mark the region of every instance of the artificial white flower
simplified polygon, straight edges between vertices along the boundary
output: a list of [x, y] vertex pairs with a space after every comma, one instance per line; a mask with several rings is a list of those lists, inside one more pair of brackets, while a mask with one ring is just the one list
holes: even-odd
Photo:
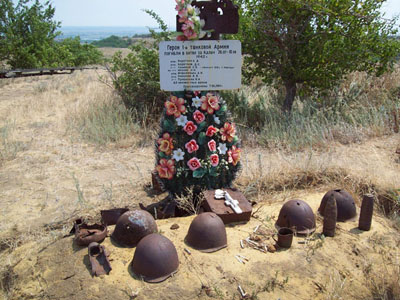
[[219, 143], [219, 145], [217, 149], [218, 149], [219, 153], [223, 155], [226, 154], [227, 150], [226, 144], [224, 143]]
[[178, 126], [180, 126], [184, 127], [188, 121], [187, 117], [183, 115], [179, 116], [181, 117], [176, 118], [176, 123], [177, 121]]
[[184, 159], [184, 153], [185, 155], [184, 151], [182, 151], [179, 147], [178, 149], [173, 151], [173, 155], [172, 158], [177, 162]]
[[196, 96], [196, 97], [192, 99], [192, 106], [196, 106], [194, 107], [199, 108], [202, 104], [203, 101], [199, 98]]
[[221, 123], [219, 117], [218, 117], [214, 115], [214, 122], [218, 125]]

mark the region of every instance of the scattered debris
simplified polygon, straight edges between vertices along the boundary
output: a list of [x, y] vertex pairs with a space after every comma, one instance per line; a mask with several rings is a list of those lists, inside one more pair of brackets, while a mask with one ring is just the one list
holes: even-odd
[[276, 248], [274, 245], [269, 245], [268, 244], [267, 251], [271, 253], [275, 253], [277, 249]]
[[186, 252], [190, 255], [191, 255], [191, 251], [186, 248], [184, 248], [185, 253]]
[[179, 225], [175, 223], [176, 224], [171, 225], [170, 229], [173, 230], [175, 230], [179, 228]]
[[246, 298], [247, 294], [246, 292], [245, 294], [245, 292], [240, 285], [238, 285], [238, 289], [240, 293], [242, 298]]
[[240, 263], [245, 264], [245, 262], [237, 255], [235, 255], [235, 257]]
[[244, 249], [243, 240], [240, 240], [240, 245], [242, 249]]

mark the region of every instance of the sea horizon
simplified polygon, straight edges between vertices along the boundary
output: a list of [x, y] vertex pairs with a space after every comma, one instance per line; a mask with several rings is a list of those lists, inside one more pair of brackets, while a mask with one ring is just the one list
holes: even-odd
[[60, 40], [67, 38], [73, 38], [79, 36], [82, 42], [90, 43], [91, 42], [101, 40], [108, 37], [113, 35], [121, 37], [131, 37], [135, 35], [149, 34], [149, 28], [158, 29], [150, 26], [61, 26], [59, 30], [62, 34], [56, 38]]

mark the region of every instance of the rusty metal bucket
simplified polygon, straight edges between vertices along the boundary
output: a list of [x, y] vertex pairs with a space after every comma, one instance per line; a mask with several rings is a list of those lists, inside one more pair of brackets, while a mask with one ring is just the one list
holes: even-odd
[[292, 244], [294, 232], [292, 229], [284, 227], [283, 227], [279, 229], [277, 235], [278, 239], [274, 241], [276, 241], [279, 247], [284, 248], [290, 248]]

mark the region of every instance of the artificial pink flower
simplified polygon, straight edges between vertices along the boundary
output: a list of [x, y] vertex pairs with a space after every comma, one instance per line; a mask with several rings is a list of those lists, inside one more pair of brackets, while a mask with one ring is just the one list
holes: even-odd
[[199, 145], [197, 143], [194, 139], [190, 140], [189, 142], [185, 144], [185, 147], [189, 153], [191, 153], [197, 151], [199, 149]]
[[178, 35], [176, 39], [178, 41], [185, 41], [189, 39], [184, 35], [182, 34], [180, 35]]
[[173, 140], [169, 133], [164, 133], [162, 137], [157, 140], [157, 142], [159, 145], [158, 150], [162, 151], [163, 152], [167, 155], [170, 155], [174, 147], [173, 144]]
[[189, 135], [194, 135], [192, 134], [196, 131], [197, 127], [193, 122], [194, 121], [188, 121], [184, 127], [183, 130]]
[[229, 143], [233, 141], [234, 136], [236, 132], [236, 131], [235, 127], [233, 123], [231, 124], [227, 122], [225, 122], [224, 127], [220, 129], [221, 137], [222, 141], [228, 141]]
[[168, 180], [172, 179], [175, 172], [175, 164], [174, 160], [171, 159], [169, 160], [162, 158], [164, 159], [160, 159], [159, 164], [160, 165], [157, 165], [156, 169], [160, 177], [161, 178], [170, 179]]
[[203, 113], [202, 113], [198, 110], [196, 110], [193, 114], [193, 118], [197, 123], [198, 124], [199, 124], [205, 120], [205, 117]]
[[206, 134], [207, 136], [212, 137], [218, 130], [218, 129], [211, 125], [207, 128]]
[[236, 147], [237, 146], [232, 146], [231, 150], [228, 151], [228, 162], [234, 164], [232, 165], [236, 166], [240, 159], [241, 151], [241, 149]]
[[214, 139], [210, 140], [208, 143], [208, 147], [210, 151], [215, 152], [216, 150], [216, 143]]
[[214, 168], [215, 167], [219, 164], [219, 158], [218, 154], [212, 154], [210, 157], [211, 164]]
[[194, 171], [201, 167], [201, 164], [199, 160], [197, 160], [199, 159], [195, 157], [191, 159], [187, 162], [187, 164], [191, 171]]
[[178, 98], [175, 96], [171, 96], [168, 102], [167, 100], [164, 105], [167, 110], [167, 115], [174, 115], [176, 119], [177, 118], [180, 117], [181, 113], [183, 114], [186, 113], [186, 109], [185, 104], [184, 106], [185, 100], [182, 98]]
[[197, 38], [197, 34], [193, 29], [189, 28], [189, 29], [183, 31], [184, 35], [190, 40], [196, 39]]
[[208, 112], [209, 114], [213, 114], [216, 111], [220, 109], [218, 96], [216, 96], [211, 93], [207, 93], [207, 94], [208, 95], [201, 97], [202, 102], [201, 109]]

